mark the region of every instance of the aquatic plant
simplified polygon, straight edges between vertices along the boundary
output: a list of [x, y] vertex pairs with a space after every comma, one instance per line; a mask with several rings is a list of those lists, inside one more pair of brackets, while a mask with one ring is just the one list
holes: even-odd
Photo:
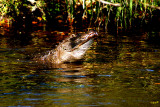
[[17, 16], [19, 16], [28, 12], [28, 13], [32, 13], [33, 12], [37, 10], [35, 9], [39, 9], [41, 11], [43, 20], [47, 20], [45, 18], [45, 14], [43, 10], [43, 6], [45, 6], [45, 4], [44, 0], [34, 1], [36, 0], [2, 0], [4, 1], [0, 1], [0, 22], [2, 22], [5, 18], [6, 20], [6, 18], [10, 20], [10, 21], [13, 20], [15, 21], [17, 18]]
[[104, 26], [107, 30], [108, 23], [112, 21], [110, 20], [113, 20], [117, 27], [117, 31], [119, 29], [126, 29], [132, 26], [133, 21], [136, 19], [142, 20], [140, 21], [143, 22], [147, 23], [148, 18], [150, 18], [153, 16], [152, 12], [156, 10], [160, 10], [159, 4], [160, 6], [160, 1], [156, 0], [116, 0], [76, 0], [66, 0], [66, 1], [68, 16], [69, 17], [73, 19], [75, 18], [74, 13], [76, 13], [76, 7], [78, 7], [74, 5], [82, 5], [83, 9], [83, 12], [82, 19], [89, 18], [90, 22], [90, 23], [94, 21], [93, 25], [94, 24], [96, 23], [97, 26]]
[[131, 27], [135, 26], [135, 20], [139, 20], [139, 24], [146, 23], [148, 23], [148, 20], [152, 18], [155, 14], [153, 14], [154, 11], [159, 10], [160, 10], [160, 1], [158, 0], [67, 0], [63, 1], [57, 0], [36, 0], [38, 1], [32, 0], [23, 0], [25, 1], [19, 0], [4, 0], [0, 2], [0, 6], [1, 20], [5, 15], [9, 14], [11, 19], [15, 19], [17, 15], [18, 15], [24, 11], [20, 11], [19, 5], [20, 6], [25, 7], [30, 9], [31, 12], [35, 10], [37, 7], [42, 13], [42, 19], [45, 21], [50, 22], [56, 19], [60, 20], [56, 22], [67, 22], [75, 23], [79, 22], [79, 18], [82, 21], [86, 22], [91, 26], [101, 27], [102, 25], [107, 31], [109, 23], [111, 23], [115, 25], [117, 29], [127, 29]]

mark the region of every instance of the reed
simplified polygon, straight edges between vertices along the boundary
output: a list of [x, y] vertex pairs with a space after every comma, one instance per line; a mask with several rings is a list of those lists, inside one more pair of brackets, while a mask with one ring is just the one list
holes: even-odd
[[[146, 18], [151, 17], [153, 16], [152, 12], [156, 10], [160, 10], [160, 1], [158, 0], [112, 0], [112, 2], [109, 1], [111, 0], [100, 0], [94, 1], [90, 0], [90, 4], [92, 5], [88, 5], [83, 9], [88, 9], [84, 11], [91, 11], [91, 13], [87, 14], [91, 16], [91, 21], [93, 17], [94, 18], [96, 23], [97, 22], [99, 21], [98, 26], [100, 26], [103, 24], [104, 24], [106, 29], [109, 22], [110, 21], [114, 19], [117, 26], [117, 30], [120, 29], [127, 29], [133, 26], [135, 26], [131, 23], [137, 18], [142, 21], [140, 22], [146, 22], [147, 24]], [[115, 17], [113, 17], [113, 14], [115, 14]], [[103, 23], [101, 22], [105, 20], [105, 22]], [[93, 11], [94, 10], [96, 11]]]
[[[38, 7], [42, 12], [44, 21], [49, 21], [46, 19], [52, 19], [60, 15], [61, 13], [61, 16], [68, 16], [66, 20], [73, 22], [74, 21], [79, 9], [76, 8], [82, 7], [81, 11], [83, 11], [83, 13], [81, 16], [82, 20], [88, 20], [89, 22], [89, 26], [93, 26], [99, 27], [103, 26], [107, 31], [108, 25], [111, 21], [112, 22], [117, 26], [117, 30], [120, 29], [127, 29], [133, 26], [134, 26], [134, 20], [137, 19], [141, 20], [142, 23], [147, 23], [146, 19], [153, 16], [153, 11], [158, 10], [160, 10], [160, 1], [158, 0], [67, 0], [63, 1], [57, 0], [37, 0], [36, 3], [36, 7]], [[22, 4], [21, 0], [2, 0], [4, 1], [0, 1], [0, 11], [1, 15], [0, 17], [2, 17], [10, 12], [14, 12], [17, 16], [20, 12], [18, 6]], [[15, 15], [12, 15], [11, 18], [14, 18]]]

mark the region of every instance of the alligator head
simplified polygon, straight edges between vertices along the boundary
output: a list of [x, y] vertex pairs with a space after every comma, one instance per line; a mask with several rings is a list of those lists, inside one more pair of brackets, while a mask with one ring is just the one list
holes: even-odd
[[56, 49], [49, 51], [47, 55], [42, 56], [40, 59], [46, 62], [48, 62], [58, 64], [68, 62], [74, 62], [79, 60], [82, 59], [86, 52], [93, 42], [94, 38], [95, 35], [99, 35], [98, 34], [96, 31], [92, 30], [91, 30], [86, 33], [81, 35], [79, 34], [77, 35], [73, 34], [69, 36], [69, 37], [62, 41], [63, 42], [59, 44]]

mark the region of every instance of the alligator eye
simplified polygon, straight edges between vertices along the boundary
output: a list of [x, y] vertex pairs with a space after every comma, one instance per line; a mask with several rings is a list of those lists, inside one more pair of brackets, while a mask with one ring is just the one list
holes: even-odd
[[88, 34], [91, 36], [92, 36], [92, 33]]
[[76, 37], [76, 35], [74, 34], [72, 34], [72, 37]]
[[64, 50], [67, 50], [66, 47], [63, 47]]

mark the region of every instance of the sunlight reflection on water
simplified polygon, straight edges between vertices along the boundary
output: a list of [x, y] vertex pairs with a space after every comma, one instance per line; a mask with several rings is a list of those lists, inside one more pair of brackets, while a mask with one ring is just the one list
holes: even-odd
[[[74, 64], [63, 64], [58, 66], [41, 64], [35, 62], [28, 58], [36, 51], [42, 50], [46, 51], [45, 45], [41, 46], [42, 43], [36, 45], [33, 41], [27, 42], [31, 44], [23, 46], [12, 46], [14, 42], [10, 38], [9, 42], [1, 40], [0, 55], [0, 66], [1, 74], [0, 78], [1, 82], [0, 97], [0, 106], [67, 106], [118, 106], [122, 107], [137, 106], [153, 106], [152, 101], [159, 102], [160, 82], [160, 66], [159, 68], [160, 62], [160, 46], [156, 42], [151, 44], [146, 38], [141, 38], [145, 35], [135, 36], [124, 36], [120, 37], [112, 35], [107, 34], [103, 32], [99, 32], [100, 36], [98, 42], [94, 42], [91, 48], [87, 52], [85, 57], [82, 63]], [[0, 37], [4, 40], [8, 40], [10, 37]], [[159, 103], [155, 103], [154, 106], [159, 106]], [[48, 45], [44, 39], [43, 43]]]

